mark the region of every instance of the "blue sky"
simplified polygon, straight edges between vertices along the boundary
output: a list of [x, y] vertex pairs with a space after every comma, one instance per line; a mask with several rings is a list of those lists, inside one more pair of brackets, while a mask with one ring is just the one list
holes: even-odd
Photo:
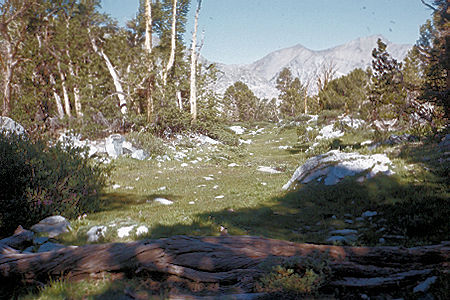
[[[424, 6], [419, 0], [238, 0], [203, 0], [199, 23], [199, 30], [204, 32], [204, 44], [201, 54], [209, 60], [227, 63], [250, 63], [275, 50], [301, 44], [309, 49], [320, 50], [336, 46], [357, 38], [377, 34], [382, 34], [389, 40], [396, 43], [413, 44], [417, 40], [420, 26], [430, 17], [431, 11]], [[139, 0], [102, 0], [103, 11], [115, 18], [122, 24], [136, 14]], [[189, 22], [186, 39], [189, 42], [193, 22]], [[195, 7], [192, 7], [190, 20], [192, 20]], [[198, 1], [192, 0], [195, 6]]]

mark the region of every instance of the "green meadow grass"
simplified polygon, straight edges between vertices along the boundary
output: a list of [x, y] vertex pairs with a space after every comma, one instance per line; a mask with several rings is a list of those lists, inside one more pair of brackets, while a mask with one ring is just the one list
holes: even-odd
[[[254, 235], [297, 242], [324, 243], [331, 229], [358, 229], [362, 236], [353, 245], [377, 245], [381, 236], [386, 233], [404, 236], [401, 240], [385, 241], [389, 245], [413, 245], [434, 243], [448, 238], [449, 227], [447, 218], [450, 213], [449, 194], [448, 160], [442, 161], [442, 153], [437, 152], [435, 143], [415, 143], [393, 146], [381, 146], [373, 151], [360, 146], [361, 142], [374, 137], [369, 131], [352, 131], [336, 141], [325, 141], [319, 146], [328, 151], [333, 144], [344, 145], [344, 151], [355, 151], [366, 154], [373, 153], [387, 153], [395, 165], [393, 176], [379, 176], [360, 184], [353, 178], [349, 178], [334, 186], [313, 185], [301, 186], [289, 191], [282, 191], [281, 187], [289, 180], [296, 168], [314, 154], [301, 152], [295, 127], [281, 128], [265, 123], [263, 134], [250, 135], [248, 131], [258, 129], [247, 125], [247, 132], [239, 138], [246, 140], [251, 139], [252, 143], [234, 147], [222, 145], [212, 152], [207, 146], [189, 149], [187, 160], [180, 162], [175, 160], [160, 162], [155, 159], [144, 161], [122, 158], [115, 161], [108, 188], [103, 198], [102, 209], [79, 220], [72, 220], [73, 231], [62, 238], [62, 242], [69, 244], [86, 244], [86, 231], [94, 225], [109, 225], [106, 237], [98, 242], [122, 242], [146, 238], [161, 238], [176, 235], [217, 236], [221, 234], [221, 227], [225, 227], [230, 235]], [[116, 289], [109, 280], [80, 283], [82, 293], [76, 287], [70, 288], [63, 282], [55, 282], [39, 293], [45, 300], [55, 293], [55, 299], [68, 293], [75, 299], [109, 292]], [[118, 238], [117, 228], [130, 225], [149, 227], [149, 233], [139, 236], [133, 234], [125, 238]], [[380, 214], [369, 221], [358, 222], [357, 218], [366, 210], [376, 211]], [[280, 174], [271, 174], [258, 171], [258, 166], [266, 166], [279, 170]], [[158, 196], [173, 201], [173, 205], [163, 205], [154, 201]], [[116, 285], [135, 286], [137, 281], [129, 279]], [[121, 185], [116, 190], [112, 185]], [[229, 167], [232, 162], [238, 166]]]

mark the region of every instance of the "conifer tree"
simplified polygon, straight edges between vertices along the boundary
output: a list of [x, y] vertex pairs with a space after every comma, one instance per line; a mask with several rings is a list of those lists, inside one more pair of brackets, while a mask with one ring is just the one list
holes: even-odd
[[280, 107], [281, 114], [287, 117], [294, 117], [299, 114], [303, 112], [305, 108], [304, 105], [304, 97], [306, 97], [306, 87], [302, 85], [301, 81], [298, 77], [294, 78], [289, 68], [284, 68], [279, 74], [276, 81], [277, 87], [280, 93], [279, 98], [282, 101]]
[[380, 39], [377, 40], [377, 48], [373, 48], [372, 55], [373, 59], [372, 64], [369, 98], [372, 104], [372, 121], [381, 121], [388, 119], [395, 119], [399, 120], [404, 117], [407, 117], [406, 89], [405, 89], [402, 71], [402, 64], [390, 56], [386, 49], [386, 44]]

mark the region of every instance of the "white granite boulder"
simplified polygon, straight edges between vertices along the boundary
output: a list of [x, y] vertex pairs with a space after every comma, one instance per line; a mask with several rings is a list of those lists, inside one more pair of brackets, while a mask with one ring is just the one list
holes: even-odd
[[364, 155], [356, 153], [346, 153], [336, 150], [332, 150], [327, 153], [310, 158], [301, 166], [296, 170], [290, 180], [283, 186], [283, 190], [287, 190], [294, 182], [298, 182], [306, 184], [314, 180], [322, 182], [326, 185], [333, 185], [338, 183], [344, 178], [348, 176], [354, 176], [361, 173], [365, 174], [357, 180], [362, 181], [366, 179], [371, 178], [380, 173], [388, 175], [395, 174], [392, 170], [392, 163], [388, 157], [384, 154]]
[[63, 233], [69, 232], [71, 230], [70, 223], [67, 219], [61, 216], [57, 215], [58, 216], [54, 216], [48, 217], [42, 220], [38, 223], [32, 226], [31, 229], [32, 231], [46, 235], [51, 238], [56, 237]]
[[24, 135], [25, 131], [24, 127], [10, 118], [8, 117], [0, 116], [0, 133], [5, 132], [6, 134], [10, 133], [14, 133], [17, 135]]
[[125, 142], [125, 138], [122, 135], [118, 134], [113, 134], [106, 138], [106, 145], [105, 145], [107, 153], [110, 157], [115, 158], [119, 157], [119, 156], [123, 155], [123, 143]]
[[88, 230], [86, 234], [87, 234], [87, 241], [90, 242], [97, 242], [100, 238], [104, 238], [107, 230], [107, 227], [105, 226], [94, 226]]

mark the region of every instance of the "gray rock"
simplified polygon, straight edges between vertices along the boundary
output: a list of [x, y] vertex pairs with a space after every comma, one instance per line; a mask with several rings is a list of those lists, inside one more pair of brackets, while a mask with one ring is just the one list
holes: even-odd
[[450, 134], [447, 134], [442, 140], [439, 144], [439, 149], [440, 147], [441, 151], [450, 151]]
[[358, 233], [357, 230], [349, 229], [343, 229], [339, 230], [334, 230], [330, 232], [330, 234], [337, 235], [345, 235], [343, 236], [348, 235], [356, 234]]
[[326, 242], [332, 243], [337, 242], [347, 243], [356, 241], [357, 239], [358, 238], [354, 235], [348, 235], [344, 236], [336, 235], [337, 236], [332, 236], [327, 239]]
[[353, 176], [365, 172], [366, 174], [362, 180], [374, 177], [376, 174], [381, 173], [388, 175], [394, 174], [391, 168], [393, 164], [385, 154], [363, 155], [356, 153], [347, 153], [336, 150], [332, 150], [327, 153], [310, 158], [301, 166], [296, 170], [290, 180], [283, 186], [283, 190], [287, 190], [294, 182], [299, 182], [305, 184], [314, 181], [322, 182], [326, 185], [333, 185], [338, 183], [344, 178], [348, 176]]
[[144, 160], [148, 158], [149, 156], [145, 151], [141, 149], [138, 149], [134, 151], [131, 155], [132, 158], [139, 160]]
[[376, 211], [365, 211], [361, 216], [365, 218], [367, 218], [375, 216], [378, 214]]
[[414, 293], [422, 292], [425, 293], [428, 291], [431, 286], [431, 285], [435, 283], [437, 279], [437, 276], [433, 276], [428, 278], [427, 279], [416, 286], [413, 290]]
[[116, 158], [122, 155], [123, 155], [123, 143], [125, 142], [125, 138], [122, 135], [118, 134], [113, 134], [106, 138], [106, 142], [105, 146], [107, 154], [112, 158]]
[[10, 133], [14, 133], [18, 135], [23, 135], [25, 134], [25, 130], [24, 127], [10, 118], [2, 116], [0, 116], [0, 133], [4, 131], [6, 134]]
[[396, 145], [404, 143], [410, 141], [415, 141], [419, 139], [415, 136], [409, 134], [397, 135], [393, 134], [383, 143], [390, 145]]
[[35, 250], [34, 246], [30, 246], [28, 247], [21, 252], [23, 253], [27, 253], [25, 254], [33, 253]]
[[63, 233], [69, 232], [71, 230], [70, 223], [67, 219], [61, 216], [57, 215], [57, 216], [48, 217], [42, 220], [38, 223], [32, 226], [31, 229], [32, 231], [46, 235], [51, 238], [57, 237], [59, 235]]
[[87, 233], [87, 241], [90, 242], [95, 242], [99, 240], [100, 238], [104, 238], [107, 230], [107, 227], [105, 226], [94, 226], [88, 230]]
[[39, 247], [39, 248], [37, 252], [38, 253], [46, 252], [51, 251], [55, 251], [66, 247], [64, 245], [50, 242], [48, 242]]
[[33, 244], [37, 245], [41, 245], [49, 241], [49, 238], [47, 237], [38, 237], [33, 240]]

